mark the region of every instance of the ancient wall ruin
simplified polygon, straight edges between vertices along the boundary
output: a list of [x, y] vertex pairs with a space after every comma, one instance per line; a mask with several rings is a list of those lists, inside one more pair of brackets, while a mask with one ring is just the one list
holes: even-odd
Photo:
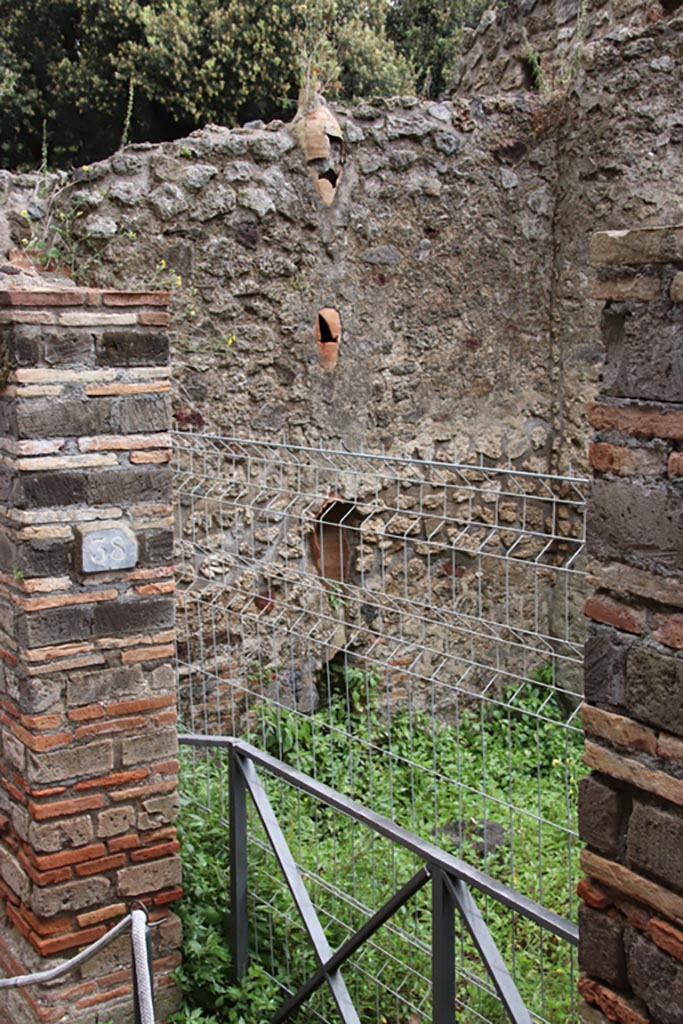
[[[535, 4], [531, 20], [569, 30], [575, 66], [562, 91], [541, 92], [505, 81], [506, 92], [464, 75], [454, 97], [435, 104], [407, 98], [338, 109], [347, 158], [333, 206], [322, 206], [299, 149], [283, 123], [230, 130], [212, 126], [176, 143], [134, 146], [64, 179], [53, 207], [36, 177], [2, 174], [4, 244], [40, 235], [47, 217], [63, 216], [62, 229], [96, 283], [148, 286], [172, 269], [183, 277], [174, 299], [174, 348], [177, 420], [268, 436], [422, 455], [442, 452], [463, 461], [477, 458], [542, 469], [586, 466], [582, 411], [593, 389], [601, 357], [596, 318], [588, 299], [587, 240], [594, 229], [664, 222], [678, 210], [676, 180], [681, 134], [680, 20], [662, 8], [653, 22], [631, 11], [607, 34], [579, 31], [580, 5]], [[318, 312], [327, 306], [339, 311], [344, 332], [335, 369], [321, 367], [315, 337]], [[589, 5], [590, 18], [611, 10], [609, 5]], [[481, 37], [501, 40], [494, 24]]]
[[[528, 47], [510, 13], [486, 18], [469, 43], [453, 96], [435, 103], [408, 97], [338, 109], [347, 157], [333, 206], [322, 205], [288, 127], [280, 122], [233, 129], [213, 125], [175, 143], [130, 146], [107, 160], [64, 176], [0, 173], [2, 249], [25, 246], [36, 259], [45, 258], [50, 226], [59, 226], [62, 253], [52, 273], [85, 273], [93, 285], [152, 287], [173, 285], [174, 408], [177, 426], [377, 452], [543, 471], [587, 467], [585, 405], [595, 390], [603, 353], [596, 299], [642, 300], [656, 275], [623, 270], [617, 287], [605, 276], [592, 287], [587, 270], [588, 237], [597, 229], [661, 224], [682, 219], [678, 181], [683, 125], [680, 102], [682, 21], [672, 4], [588, 3], [584, 27], [581, 4], [521, 2], [532, 53], [561, 53], [542, 90], [530, 79]], [[587, 936], [610, 937], [611, 950], [636, 949], [639, 974], [626, 977], [636, 998], [649, 1002], [643, 976], [657, 950], [639, 954], [644, 938], [635, 916], [624, 947], [627, 890], [599, 877], [600, 857], [613, 857], [611, 880], [634, 869], [619, 860], [629, 824], [621, 817], [614, 853], [589, 851], [585, 869], [602, 884], [599, 922], [586, 911]], [[636, 806], [644, 829], [655, 812], [668, 824], [676, 815], [643, 785], [627, 791], [612, 767], [634, 760], [611, 750], [608, 712], [624, 717], [624, 706], [595, 699], [586, 726], [598, 739], [601, 775], [589, 784], [616, 808]], [[667, 486], [659, 444], [637, 445], [628, 423], [607, 421], [592, 460], [617, 488], [617, 474], [659, 465], [658, 489]], [[23, 837], [21, 807], [12, 817], [4, 811], [7, 899], [20, 923], [44, 943], [24, 896], [40, 884], [13, 871]], [[662, 724], [649, 711], [638, 726], [637, 771], [661, 771], [651, 733]], [[92, 858], [110, 882], [135, 854], [95, 845]], [[338, 311], [341, 327], [336, 361], [327, 361], [326, 338], [320, 311]], [[596, 972], [583, 995], [601, 1007], [602, 988], [623, 985], [623, 977]], [[596, 609], [614, 609], [617, 582], [606, 567]], [[72, 936], [96, 909], [88, 904], [78, 910], [83, 922], [58, 918], [56, 935]], [[257, 575], [245, 590], [252, 611], [265, 611], [262, 579]], [[210, 509], [199, 528], [221, 552], [220, 526]], [[157, 431], [158, 396], [135, 431]], [[2, 739], [5, 761], [24, 756], [13, 738]], [[80, 1000], [100, 998], [93, 979], [83, 979]], [[295, 557], [315, 562], [307, 532]], [[482, 502], [482, 519], [499, 505], [496, 494]], [[11, 565], [7, 586], [25, 597]], [[61, 796], [49, 790], [38, 798], [57, 805]], [[0, 266], [0, 279], [11, 279], [17, 267]], [[321, 588], [316, 598], [328, 614], [329, 597]], [[647, 862], [642, 869], [655, 875], [669, 870]], [[383, 509], [385, 523], [406, 508]], [[74, 408], [75, 431], [87, 403]], [[396, 542], [378, 532], [372, 543]], [[42, 369], [54, 375], [53, 354]], [[7, 974], [22, 967], [8, 960]]]
[[[174, 283], [172, 335], [175, 383], [174, 406], [177, 426], [325, 447], [474, 463], [545, 473], [587, 470], [586, 404], [595, 388], [603, 350], [588, 273], [588, 238], [595, 229], [665, 222], [679, 213], [677, 183], [681, 138], [681, 18], [659, 4], [655, 16], [634, 5], [544, 3], [487, 14], [467, 44], [457, 90], [448, 101], [426, 103], [411, 97], [338, 109], [346, 157], [333, 204], [323, 205], [292, 133], [280, 122], [231, 130], [212, 125], [176, 143], [134, 146], [64, 179], [53, 205], [35, 176], [3, 176], [5, 230], [15, 243], [38, 236], [49, 215], [94, 280], [112, 285]], [[540, 90], [508, 77], [500, 61], [518, 61], [527, 43], [543, 55], [554, 54], [565, 77], [560, 87]], [[229, 534], [208, 510], [196, 569], [230, 550]], [[322, 341], [321, 310], [337, 318], [338, 342]], [[211, 587], [229, 583], [233, 576], [212, 571]], [[481, 516], [495, 516], [495, 494]], [[307, 542], [298, 559], [312, 560]], [[553, 620], [552, 594], [543, 600]]]

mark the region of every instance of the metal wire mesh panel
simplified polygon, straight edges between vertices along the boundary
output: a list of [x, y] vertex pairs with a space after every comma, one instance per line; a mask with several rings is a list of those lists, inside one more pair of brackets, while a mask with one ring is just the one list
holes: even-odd
[[[584, 480], [500, 469], [314, 449], [234, 438], [180, 434], [175, 439], [177, 510], [180, 714], [186, 730], [240, 736], [466, 859], [512, 887], [568, 916], [572, 913], [576, 843], [575, 812], [582, 735], [577, 719], [582, 641]], [[512, 922], [504, 929], [514, 972], [536, 979], [532, 1007], [539, 1020], [573, 1021], [570, 949], [540, 933], [532, 939]], [[344, 841], [304, 869], [331, 893], [353, 900], [353, 871], [378, 886], [391, 855], [369, 852], [367, 863]], [[407, 994], [395, 1019], [410, 1022], [429, 1018]], [[468, 1020], [498, 1020], [480, 999]], [[418, 971], [420, 937], [406, 963]], [[501, 909], [486, 905], [487, 919]], [[307, 855], [318, 841], [308, 837]]]

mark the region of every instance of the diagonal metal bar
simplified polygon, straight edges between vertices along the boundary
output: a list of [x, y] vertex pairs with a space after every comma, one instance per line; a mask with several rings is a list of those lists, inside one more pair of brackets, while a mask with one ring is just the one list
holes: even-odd
[[469, 931], [487, 970], [513, 1024], [532, 1024], [532, 1019], [518, 991], [514, 981], [476, 904], [468, 888], [462, 880], [452, 878], [444, 875], [445, 886], [450, 892], [464, 923]]
[[271, 1019], [270, 1024], [283, 1024], [324, 982], [328, 973], [339, 968], [401, 907], [426, 884], [430, 877], [429, 869], [424, 865], [407, 883], [384, 904], [368, 921], [340, 946], [330, 959], [321, 965], [318, 969], [291, 998], [285, 1002]]
[[[240, 752], [238, 762], [248, 789], [303, 922], [321, 966], [333, 957], [333, 953], [299, 871], [266, 793], [251, 761]], [[344, 1024], [360, 1024], [360, 1020], [340, 971], [336, 969], [326, 973], [325, 978], [329, 986]]]

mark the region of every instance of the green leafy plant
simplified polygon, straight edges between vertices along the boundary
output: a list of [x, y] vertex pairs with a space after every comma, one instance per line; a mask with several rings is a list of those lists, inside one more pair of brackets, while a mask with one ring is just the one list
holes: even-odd
[[532, 47], [525, 29], [523, 29], [523, 56], [527, 63], [534, 89], [544, 94], [548, 92], [548, 87], [541, 61], [541, 57], [538, 51]]
[[330, 607], [336, 612], [340, 609], [343, 598], [343, 589], [341, 584], [333, 580], [327, 582], [327, 596]]
[[83, 238], [78, 229], [79, 221], [85, 216], [87, 209], [87, 199], [80, 195], [74, 195], [67, 202], [63, 202], [62, 189], [53, 192], [48, 199], [46, 215], [38, 221], [31, 220], [27, 210], [22, 210], [21, 215], [25, 223], [27, 233], [22, 239], [22, 245], [27, 254], [36, 265], [47, 271], [62, 271], [79, 283], [87, 282], [89, 274], [100, 261], [108, 242], [100, 240], [93, 241]]
[[134, 107], [135, 89], [135, 83], [133, 75], [131, 74], [129, 81], [127, 102], [122, 129], [120, 144], [120, 148], [123, 148], [129, 140], [131, 124]]
[[[383, 704], [384, 672], [379, 666], [333, 666], [320, 685], [325, 691], [320, 709], [307, 717], [274, 705], [258, 704], [250, 713], [247, 737], [270, 753], [426, 837], [432, 836], [471, 863], [563, 914], [570, 914], [569, 871], [578, 869], [578, 850], [568, 852], [563, 830], [551, 823], [566, 821], [567, 807], [575, 807], [583, 740], [579, 730], [566, 729], [562, 710], [553, 698], [552, 666], [541, 666], [525, 683], [500, 692], [494, 702], [471, 700], [461, 711], [455, 724], [437, 723], [431, 715], [404, 707], [388, 714]], [[314, 958], [258, 821], [250, 820], [250, 923], [255, 965], [240, 986], [229, 983], [227, 880], [229, 875], [226, 819], [227, 765], [224, 756], [184, 753], [181, 841], [191, 891], [181, 905], [188, 947], [180, 978], [188, 1003], [180, 1022], [263, 1024], [282, 999], [284, 990], [315, 968]], [[264, 774], [260, 773], [290, 845], [298, 859], [333, 948], [363, 921], [362, 905], [374, 906], [393, 891], [396, 878], [407, 878], [416, 869], [411, 855], [353, 824], [350, 820]], [[380, 976], [383, 985], [362, 984], [355, 991], [361, 1020], [409, 1019], [391, 992], [400, 991], [407, 1004], [424, 999], [424, 977], [429, 977], [429, 907], [427, 895], [406, 906], [378, 943], [366, 949], [362, 961], [367, 977]], [[515, 962], [524, 998], [558, 1024], [570, 1021], [571, 973], [564, 944], [489, 900], [485, 915], [505, 960]], [[459, 1021], [468, 1024], [483, 1018], [503, 1024], [506, 1014], [484, 983], [461, 982]], [[468, 938], [460, 936], [460, 973], [483, 976], [479, 958]], [[515, 840], [486, 850], [479, 832], [482, 822], [493, 823]], [[350, 904], [335, 895], [337, 885], [350, 894]], [[323, 1012], [328, 997], [321, 992], [315, 1011]], [[543, 993], [538, 989], [542, 962]]]

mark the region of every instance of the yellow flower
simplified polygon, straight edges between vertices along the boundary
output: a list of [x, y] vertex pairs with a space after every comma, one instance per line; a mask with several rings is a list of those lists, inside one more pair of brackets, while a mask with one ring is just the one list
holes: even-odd
[[89, 165], [85, 164], [87, 165], [82, 165], [81, 168], [82, 171], [87, 172], [90, 170], [90, 165]]
[[28, 219], [29, 215], [27, 210], [23, 208], [20, 212], [20, 216], [24, 218]]

